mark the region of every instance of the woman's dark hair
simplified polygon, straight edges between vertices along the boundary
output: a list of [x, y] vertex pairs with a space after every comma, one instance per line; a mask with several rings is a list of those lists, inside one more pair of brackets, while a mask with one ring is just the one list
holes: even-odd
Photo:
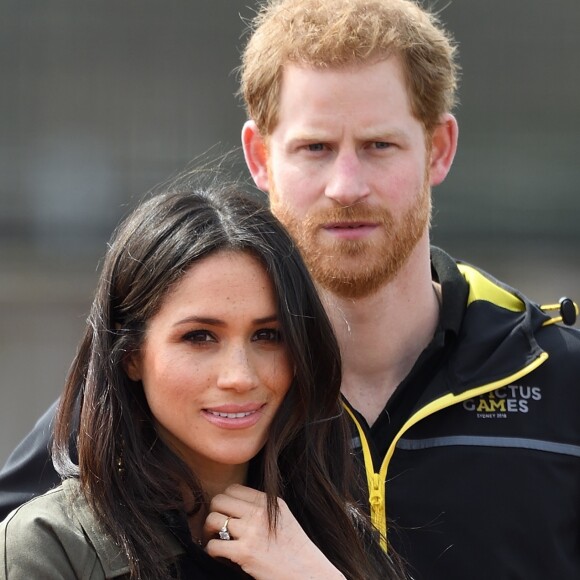
[[[347, 578], [388, 577], [389, 558], [369, 555], [348, 507], [354, 474], [349, 451], [348, 429], [339, 399], [341, 376], [339, 349], [330, 324], [294, 242], [256, 194], [243, 194], [237, 186], [215, 185], [196, 189], [184, 183], [145, 201], [120, 225], [109, 244], [83, 339], [68, 376], [58, 413], [52, 456], [61, 477], [79, 477], [84, 494], [101, 522], [129, 558], [132, 579], [157, 579], [168, 576], [168, 548], [158, 531], [164, 512], [183, 508], [183, 486], [190, 488], [198, 509], [205, 500], [203, 490], [184, 462], [159, 438], [140, 382], [132, 382], [123, 370], [127, 356], [141, 348], [149, 319], [156, 314], [164, 297], [194, 263], [213, 253], [223, 251], [249, 252], [260, 260], [274, 285], [282, 331], [295, 372], [292, 384], [272, 423], [267, 441], [260, 455], [259, 484], [268, 496], [271, 529], [275, 525], [277, 514], [276, 497], [283, 497], [308, 535]], [[71, 456], [69, 445], [81, 406], [77, 440], [78, 467]]]

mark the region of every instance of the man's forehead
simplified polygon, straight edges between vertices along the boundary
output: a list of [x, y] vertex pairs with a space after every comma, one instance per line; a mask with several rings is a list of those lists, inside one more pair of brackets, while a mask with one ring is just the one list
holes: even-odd
[[[378, 62], [360, 63], [356, 66], [348, 66], [323, 69], [292, 62], [288, 63], [284, 69], [278, 101], [278, 121], [291, 122], [295, 125], [305, 121], [308, 125], [325, 124], [343, 111], [351, 115], [354, 109], [359, 125], [368, 126], [373, 131], [387, 131], [392, 124], [392, 120], [387, 120], [384, 113], [387, 108], [410, 111], [410, 97], [405, 76], [398, 58], [392, 57]], [[377, 124], [386, 126], [381, 128]]]

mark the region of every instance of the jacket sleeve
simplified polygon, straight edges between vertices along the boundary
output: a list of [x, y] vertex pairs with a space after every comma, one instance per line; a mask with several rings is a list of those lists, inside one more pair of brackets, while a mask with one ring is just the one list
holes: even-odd
[[96, 553], [84, 534], [82, 528], [68, 509], [62, 488], [58, 488], [48, 494], [34, 499], [13, 511], [0, 525], [0, 580], [29, 580], [33, 579], [54, 580], [102, 580], [105, 576]]
[[0, 471], [0, 520], [4, 519], [10, 511], [34, 497], [43, 493], [60, 483], [60, 478], [54, 469], [50, 455], [50, 450], [52, 427], [58, 401], [56, 401], [37, 422], [32, 430], [20, 443], [14, 450]]

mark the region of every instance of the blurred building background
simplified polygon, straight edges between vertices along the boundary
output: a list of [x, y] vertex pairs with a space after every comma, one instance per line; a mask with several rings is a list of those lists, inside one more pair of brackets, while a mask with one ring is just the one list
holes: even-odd
[[[0, 28], [0, 464], [60, 391], [82, 330], [106, 241], [117, 222], [144, 193], [208, 151], [210, 157], [239, 146], [239, 131], [245, 116], [235, 94], [238, 58], [243, 41], [244, 19], [253, 15], [252, 0], [101, 0], [95, 3], [72, 0], [9, 0], [2, 2]], [[460, 125], [460, 148], [451, 175], [435, 192], [434, 240], [456, 256], [475, 263], [525, 292], [536, 302], [555, 302], [564, 294], [580, 300], [580, 159], [580, 2], [576, 0], [440, 0], [433, 3], [459, 42], [463, 76], [457, 113]], [[244, 172], [240, 152], [232, 170]]]

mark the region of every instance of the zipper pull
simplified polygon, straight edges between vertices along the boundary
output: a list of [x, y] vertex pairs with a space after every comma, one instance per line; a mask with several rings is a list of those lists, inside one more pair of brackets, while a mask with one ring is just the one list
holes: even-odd
[[382, 494], [380, 478], [379, 474], [375, 473], [373, 475], [372, 487], [369, 499], [372, 513], [373, 513], [373, 517], [379, 516], [381, 511], [382, 503]]
[[373, 524], [380, 534], [380, 544], [385, 553], [387, 550], [386, 536], [387, 532], [386, 525], [386, 518], [384, 502], [384, 488], [381, 482], [380, 474], [373, 473], [372, 482], [372, 487], [369, 498], [371, 510], [371, 519]]

